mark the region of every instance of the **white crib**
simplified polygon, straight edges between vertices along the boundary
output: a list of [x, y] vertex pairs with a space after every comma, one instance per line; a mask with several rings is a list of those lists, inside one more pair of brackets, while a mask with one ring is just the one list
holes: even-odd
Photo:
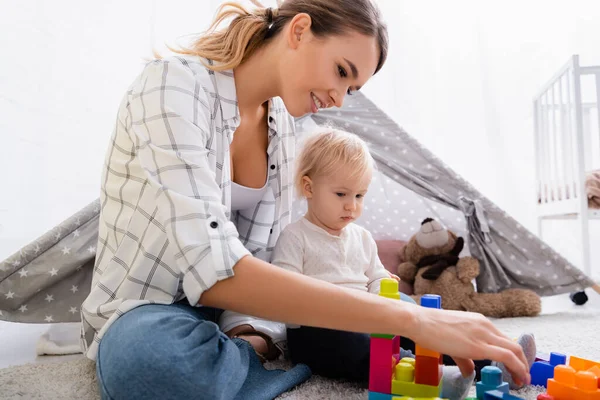
[[579, 66], [579, 55], [573, 55], [570, 59], [543, 88], [534, 99], [535, 158], [538, 201], [538, 234], [542, 237], [542, 220], [547, 219], [576, 219], [581, 242], [582, 256], [581, 268], [588, 276], [592, 276], [590, 232], [589, 227], [591, 219], [600, 219], [600, 210], [589, 209], [585, 185], [586, 174], [590, 171], [600, 169], [600, 82], [600, 66]]

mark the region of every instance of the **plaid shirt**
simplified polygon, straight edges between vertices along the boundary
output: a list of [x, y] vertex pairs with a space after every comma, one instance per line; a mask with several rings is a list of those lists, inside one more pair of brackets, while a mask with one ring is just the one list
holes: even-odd
[[268, 123], [268, 190], [254, 209], [231, 212], [230, 147], [235, 130], [240, 122], [233, 72], [213, 72], [202, 65], [198, 57], [174, 57], [149, 63], [130, 87], [121, 104], [102, 174], [100, 224], [95, 265], [91, 291], [82, 306], [82, 341], [87, 357], [95, 360], [99, 342], [109, 326], [121, 315], [138, 306], [151, 303], [168, 304], [187, 298], [191, 305], [197, 305], [200, 295], [218, 281], [234, 275], [233, 267], [244, 255], [251, 254], [268, 262], [279, 234], [290, 221], [293, 193], [294, 123], [280, 98], [269, 100]]

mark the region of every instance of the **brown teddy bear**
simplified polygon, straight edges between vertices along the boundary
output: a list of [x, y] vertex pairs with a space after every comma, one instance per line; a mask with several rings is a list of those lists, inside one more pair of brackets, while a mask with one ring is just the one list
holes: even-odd
[[489, 317], [500, 318], [509, 317], [535, 316], [541, 312], [541, 301], [539, 296], [533, 291], [522, 289], [508, 289], [498, 293], [477, 293], [471, 281], [479, 275], [479, 261], [472, 257], [458, 257], [464, 246], [464, 240], [451, 231], [445, 229], [438, 221], [428, 218], [423, 221], [420, 229], [409, 241], [404, 248], [404, 262], [398, 266], [398, 275], [402, 280], [413, 284], [414, 290], [413, 298], [418, 302], [421, 294], [436, 294], [441, 296], [443, 309], [477, 312]]

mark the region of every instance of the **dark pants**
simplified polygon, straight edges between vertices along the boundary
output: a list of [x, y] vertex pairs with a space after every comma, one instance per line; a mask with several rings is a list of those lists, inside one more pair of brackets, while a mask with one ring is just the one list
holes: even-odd
[[[287, 329], [287, 335], [288, 347], [291, 360], [294, 364], [300, 363], [308, 365], [314, 374], [333, 379], [342, 379], [364, 384], [368, 384], [369, 377], [370, 351], [370, 335], [366, 334], [302, 326], [301, 328]], [[399, 345], [405, 350], [415, 352], [415, 345], [412, 340], [402, 337]], [[480, 379], [480, 372], [482, 368], [491, 364], [490, 360], [475, 361], [475, 366], [478, 382]], [[444, 354], [443, 359], [444, 365], [455, 365], [454, 359]]]

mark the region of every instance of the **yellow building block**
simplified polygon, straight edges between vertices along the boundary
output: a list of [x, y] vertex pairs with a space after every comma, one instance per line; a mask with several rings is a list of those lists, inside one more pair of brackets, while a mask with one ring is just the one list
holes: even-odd
[[438, 358], [442, 355], [438, 352], [436, 352], [422, 347], [417, 344], [416, 345], [416, 356], [426, 356], [436, 358]]
[[399, 396], [401, 397], [396, 396], [392, 396], [391, 400], [450, 400], [446, 398], [433, 397], [429, 397], [425, 398], [421, 397], [415, 398], [417, 397], [413, 397]]
[[412, 358], [404, 358], [394, 367], [394, 373], [391, 385], [392, 386], [391, 395], [404, 396], [419, 398], [437, 398], [441, 392], [441, 387], [442, 383], [441, 378], [438, 386], [433, 386], [414, 383], [415, 360]]
[[429, 397], [425, 398], [421, 397], [415, 398], [417, 397], [396, 396], [392, 396], [391, 400], [399, 400], [403, 399], [404, 400], [449, 400], [445, 398], [433, 397]]
[[392, 379], [392, 395], [399, 395], [416, 397], [435, 398], [441, 393], [441, 389], [442, 383], [437, 386], [433, 386], [417, 384], [413, 382], [403, 382]]
[[399, 300], [400, 298], [399, 287], [398, 283], [395, 279], [387, 278], [383, 278], [380, 284], [379, 296]]

